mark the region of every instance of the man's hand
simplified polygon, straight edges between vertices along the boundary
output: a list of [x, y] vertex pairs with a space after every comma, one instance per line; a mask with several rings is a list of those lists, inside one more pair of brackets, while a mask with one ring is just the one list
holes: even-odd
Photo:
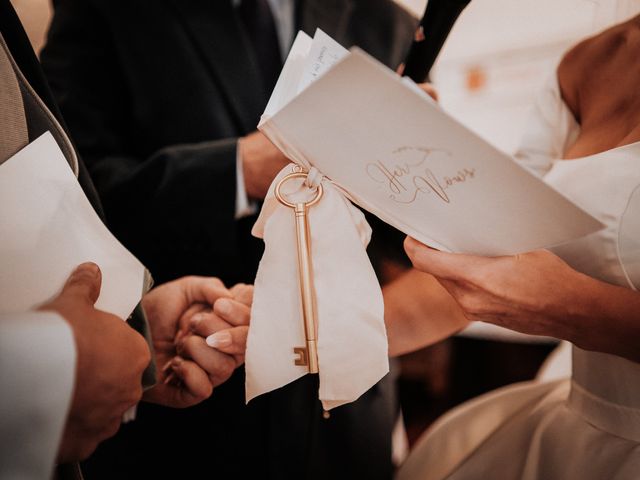
[[94, 306], [101, 290], [101, 273], [97, 265], [89, 262], [81, 265], [71, 274], [62, 291], [53, 301], [41, 307], [41, 310], [52, 310], [64, 317], [73, 329], [77, 350], [77, 362], [74, 394], [58, 456], [58, 462], [68, 462], [84, 459], [92, 453], [100, 442], [116, 433], [126, 410], [137, 403], [142, 396], [141, 377], [150, 360], [150, 353], [144, 338], [132, 329], [121, 319], [113, 315], [97, 310]]
[[[243, 352], [247, 335], [239, 336], [235, 329], [231, 334], [238, 343], [219, 349], [213, 349], [205, 344], [205, 339], [190, 334], [189, 327], [194, 317], [203, 314], [208, 318], [213, 314], [203, 313], [211, 310], [212, 305], [223, 305], [230, 300], [233, 294], [218, 279], [203, 277], [184, 277], [184, 278], [159, 286], [145, 296], [142, 303], [150, 325], [157, 364], [160, 368], [157, 386], [145, 393], [143, 400], [168, 406], [179, 408], [195, 405], [210, 396], [214, 387], [226, 381], [232, 374], [238, 363], [232, 355], [241, 348]], [[218, 317], [222, 329], [228, 329], [231, 325], [223, 317]], [[235, 314], [231, 313], [230, 318], [235, 322]]]
[[260, 132], [256, 131], [246, 136], [239, 140], [238, 146], [242, 163], [245, 186], [248, 198], [259, 200], [263, 200], [271, 183], [281, 169], [291, 162]]

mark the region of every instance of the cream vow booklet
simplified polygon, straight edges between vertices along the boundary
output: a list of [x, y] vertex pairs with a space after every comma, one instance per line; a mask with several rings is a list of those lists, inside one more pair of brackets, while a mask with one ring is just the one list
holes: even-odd
[[420, 90], [357, 48], [347, 51], [319, 30], [313, 39], [302, 33], [298, 35], [259, 126], [260, 130], [293, 161], [307, 168], [314, 167], [342, 188], [354, 202], [400, 230], [431, 246], [442, 250], [489, 255], [511, 254], [559, 244], [586, 235], [603, 227], [600, 223], [518, 164], [509, 156], [493, 147], [451, 117]]

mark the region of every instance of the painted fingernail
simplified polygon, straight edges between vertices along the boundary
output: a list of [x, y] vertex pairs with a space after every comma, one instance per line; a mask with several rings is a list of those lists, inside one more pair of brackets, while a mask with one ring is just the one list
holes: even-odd
[[100, 269], [98, 265], [92, 262], [86, 262], [81, 264], [76, 267], [73, 273], [79, 272], [82, 271], [90, 273], [94, 275], [97, 275], [100, 271]]
[[205, 316], [203, 315], [205, 314], [198, 313], [193, 316], [190, 322], [190, 327], [191, 331], [194, 331], [197, 327], [203, 320]]
[[163, 366], [161, 370], [163, 373], [167, 371], [171, 366], [173, 361], [173, 359], [171, 359]]
[[232, 306], [229, 300], [222, 298], [224, 299], [219, 299], [216, 301], [215, 308], [219, 313], [223, 315], [227, 315], [231, 313], [232, 307]]
[[178, 345], [180, 341], [183, 337], [185, 334], [184, 330], [179, 330], [174, 340], [174, 344], [177, 345]]
[[210, 347], [215, 348], [226, 347], [232, 345], [232, 337], [230, 332], [226, 331], [221, 331], [213, 334], [206, 338], [206, 342]]
[[174, 344], [177, 350], [180, 350], [183, 346], [186, 339], [190, 336], [191, 336], [191, 331], [181, 330], [177, 335], [174, 341]]
[[170, 374], [164, 379], [163, 384], [166, 385], [176, 378], [176, 376], [174, 372], [170, 372]]

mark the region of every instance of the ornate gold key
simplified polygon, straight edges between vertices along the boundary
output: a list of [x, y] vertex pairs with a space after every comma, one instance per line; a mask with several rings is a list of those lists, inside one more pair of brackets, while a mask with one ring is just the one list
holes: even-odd
[[281, 191], [282, 186], [289, 180], [297, 178], [305, 179], [308, 175], [303, 172], [294, 172], [284, 177], [277, 185], [275, 191], [276, 198], [285, 206], [294, 209], [297, 240], [297, 251], [300, 292], [302, 303], [302, 315], [306, 340], [306, 346], [293, 348], [296, 355], [295, 365], [302, 366], [308, 366], [309, 373], [318, 373], [317, 334], [317, 312], [315, 291], [314, 287], [311, 248], [311, 239], [307, 214], [309, 209], [319, 201], [323, 194], [322, 185], [318, 185], [315, 197], [308, 201], [293, 203], [288, 201], [283, 195]]

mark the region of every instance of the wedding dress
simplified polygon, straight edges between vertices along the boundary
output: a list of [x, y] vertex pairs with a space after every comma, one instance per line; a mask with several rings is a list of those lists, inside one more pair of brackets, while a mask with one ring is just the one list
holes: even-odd
[[[573, 346], [572, 378], [547, 383], [529, 382], [506, 387], [463, 404], [436, 422], [419, 441], [397, 475], [398, 480], [466, 480], [470, 479], [497, 480], [623, 480], [640, 479], [640, 364], [612, 355], [585, 351]], [[560, 95], [556, 77], [539, 96], [529, 130], [516, 157], [523, 165], [544, 176], [545, 181], [604, 223], [606, 229], [565, 245], [550, 249], [577, 270], [604, 281], [636, 290], [640, 287], [640, 142], [574, 160], [558, 160], [578, 136], [579, 126]]]

